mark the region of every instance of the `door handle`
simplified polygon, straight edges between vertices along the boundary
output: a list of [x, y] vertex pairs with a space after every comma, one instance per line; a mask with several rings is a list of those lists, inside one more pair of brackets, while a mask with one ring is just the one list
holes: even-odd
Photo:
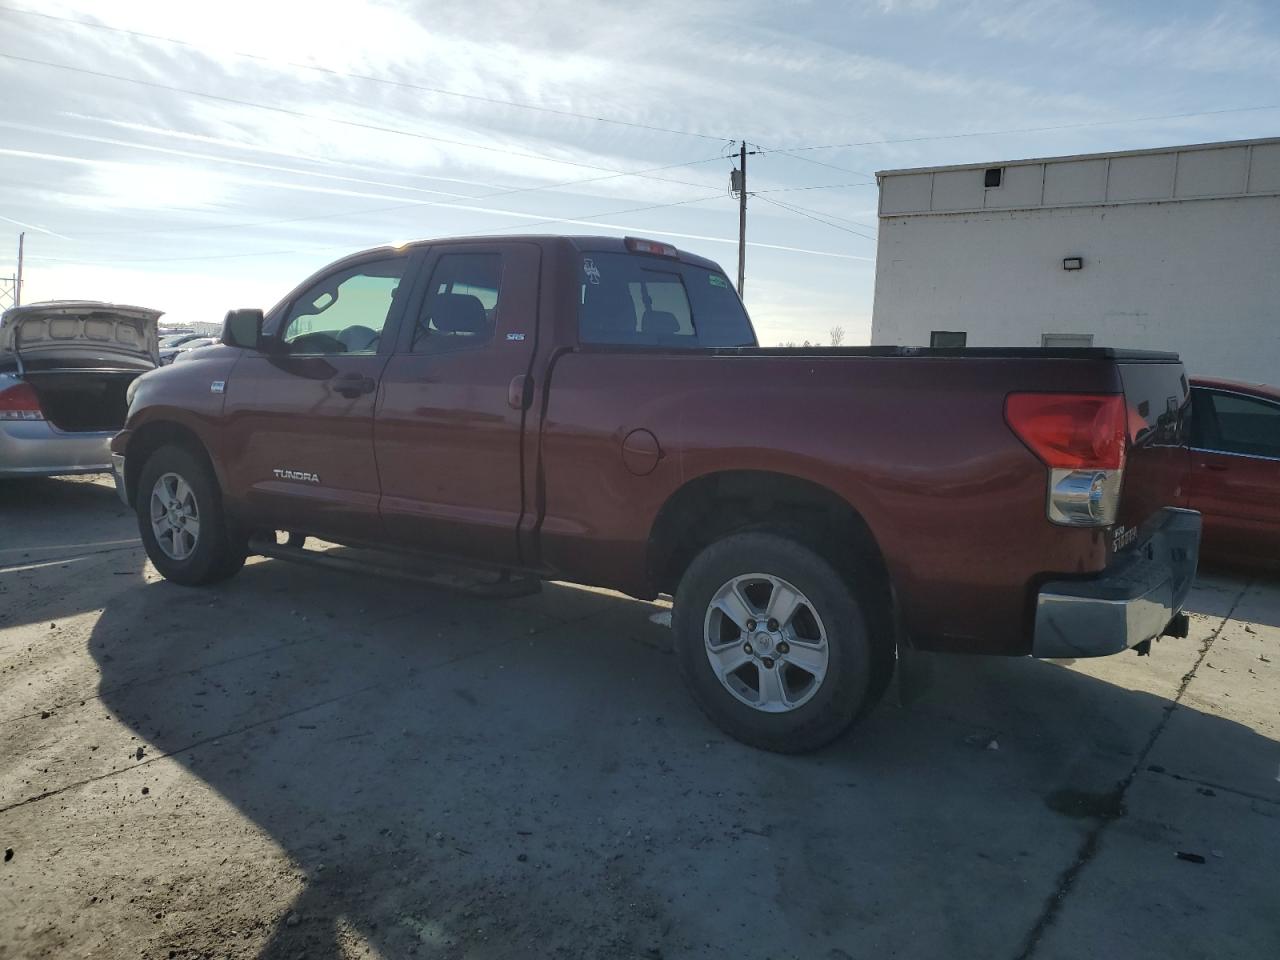
[[525, 410], [531, 405], [533, 397], [533, 379], [525, 375], [518, 375], [512, 379], [509, 385], [508, 403], [511, 408], [518, 410]]
[[1225, 465], [1206, 461], [1201, 463], [1202, 467], [1211, 471], [1218, 472], [1227, 472], [1229, 468]]
[[353, 398], [373, 392], [376, 387], [376, 383], [373, 379], [360, 374], [352, 372], [338, 375], [332, 378], [329, 382], [334, 391], [347, 398]]

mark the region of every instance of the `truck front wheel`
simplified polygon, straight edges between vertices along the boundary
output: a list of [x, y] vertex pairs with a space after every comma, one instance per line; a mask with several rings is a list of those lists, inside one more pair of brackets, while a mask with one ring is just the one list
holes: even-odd
[[242, 567], [246, 557], [246, 542], [232, 531], [227, 523], [218, 492], [216, 479], [207, 463], [184, 447], [164, 446], [155, 451], [147, 460], [140, 474], [135, 504], [141, 538], [149, 558], [160, 574], [170, 581], [185, 585], [205, 585], [223, 580], [233, 575]]
[[833, 566], [806, 545], [772, 533], [750, 532], [727, 537], [702, 550], [685, 572], [676, 595], [672, 623], [681, 672], [700, 708], [725, 732], [750, 745], [782, 753], [806, 752], [827, 744], [848, 729], [862, 710], [869, 693], [873, 657], [865, 617], [857, 596]]

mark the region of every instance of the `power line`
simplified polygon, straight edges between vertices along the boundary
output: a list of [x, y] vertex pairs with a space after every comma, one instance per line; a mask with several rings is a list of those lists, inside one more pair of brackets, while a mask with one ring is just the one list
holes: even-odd
[[[83, 114], [72, 111], [62, 111], [59, 115], [92, 123], [121, 128], [132, 132], [191, 142], [211, 147], [227, 147], [252, 153], [295, 160], [326, 167], [334, 167], [392, 175], [403, 178], [475, 186], [491, 189], [507, 189], [509, 185], [460, 177], [426, 174], [389, 166], [368, 164], [355, 161], [312, 155], [258, 143], [253, 143], [145, 124], [120, 120], [100, 115]], [[34, 132], [49, 132], [58, 135], [73, 135], [48, 129], [13, 123], [14, 127]]]
[[827, 211], [817, 210], [792, 203], [788, 201], [784, 205], [792, 208], [797, 211], [807, 212], [819, 216], [838, 221], [857, 227], [862, 227], [869, 230], [878, 230], [877, 226], [873, 224], [869, 224], [831, 213]]
[[[333, 250], [350, 250], [349, 245], [337, 246], [316, 246], [307, 250], [280, 250], [170, 258], [83, 260], [71, 258], [40, 257], [35, 259], [48, 262], [88, 264], [184, 262], [189, 261], [234, 259], [251, 257], [285, 255]], [[872, 263], [874, 258], [825, 250], [803, 248], [786, 245], [754, 241], [747, 244], [754, 247], [815, 256]], [[669, 231], [663, 231], [663, 237], [689, 239], [701, 241], [737, 245], [737, 239]], [[635, 209], [631, 211], [700, 202], [711, 199], [720, 199], [720, 194], [713, 196]], [[635, 227], [613, 224], [589, 224], [604, 229], [626, 232], [634, 231]], [[602, 213], [575, 219], [560, 219], [550, 222], [581, 222], [592, 217], [597, 218], [610, 215]], [[420, 238], [421, 242], [448, 238]], [[512, 226], [529, 226], [537, 224], [520, 224]]]
[[[505, 187], [477, 196], [386, 182], [388, 180], [374, 180], [293, 168], [276, 164], [264, 164], [253, 161], [183, 150], [118, 140], [112, 137], [96, 137], [54, 129], [37, 127], [27, 124], [10, 123], [0, 120], [0, 126], [48, 134], [52, 136], [122, 147], [168, 155], [190, 157], [197, 160], [206, 160], [216, 164], [227, 164], [267, 170], [278, 173], [295, 174], [329, 180], [422, 193], [433, 193], [437, 196], [451, 197], [455, 200], [487, 200], [519, 193], [533, 192], [585, 183], [594, 183], [600, 180], [612, 179], [707, 163], [718, 160], [718, 156], [657, 166], [626, 172], [549, 184], [533, 187]], [[183, 228], [177, 231], [220, 229], [227, 229], [239, 227], [259, 227], [273, 223], [289, 223], [313, 218], [289, 218], [282, 220], [268, 220], [245, 224], [207, 224], [202, 227]], [[165, 233], [169, 230], [93, 230], [81, 236], [124, 236], [141, 233]], [[402, 209], [413, 204], [385, 207], [375, 207], [367, 212]], [[358, 211], [319, 215], [314, 219], [327, 219], [331, 216], [349, 216]]]
[[529, 223], [521, 223], [496, 229], [504, 230], [578, 221], [596, 219], [609, 216], [614, 216], [699, 203], [723, 198], [723, 194], [718, 193], [713, 195], [673, 202], [636, 207], [621, 210], [599, 213], [540, 220]]
[[806, 212], [779, 201], [761, 195], [760, 199], [793, 213], [836, 229], [875, 242], [875, 237], [848, 228], [819, 216]]
[[944, 140], [1028, 133], [1036, 133], [1110, 125], [1139, 123], [1204, 117], [1238, 113], [1280, 110], [1280, 104], [1230, 108], [1174, 114], [1146, 116], [1133, 118], [1089, 121], [1045, 126], [969, 132], [862, 141], [837, 144], [808, 145], [785, 148], [782, 152], [810, 151]]
[[754, 194], [791, 192], [816, 190], [839, 189], [857, 187], [878, 186], [877, 181], [872, 181], [804, 186], [799, 187], [777, 188], [753, 191]]
[[[610, 118], [500, 98], [445, 89], [420, 83], [346, 72], [318, 65], [278, 59], [239, 51], [230, 51], [231, 55], [260, 62], [314, 71], [340, 78], [375, 83], [423, 92], [566, 117], [610, 124], [637, 129], [716, 141], [722, 141], [729, 138], [699, 132]], [[225, 53], [186, 40], [66, 17], [0, 4], [0, 10], [149, 40], [175, 44], [209, 53]]]
[[[282, 255], [336, 249], [349, 249], [344, 246], [323, 246], [303, 250], [297, 249], [265, 251], [244, 253], [155, 258], [111, 258], [85, 261], [73, 258], [37, 257], [32, 259], [53, 262], [95, 263], [154, 263], [230, 259], [244, 257]], [[495, 229], [502, 230], [533, 227], [556, 223], [588, 221], [599, 218], [705, 202], [709, 200], [722, 198], [721, 194], [659, 204], [653, 204], [620, 210], [522, 222]], [[494, 215], [525, 217], [530, 215], [514, 211], [493, 211]]]
[[[348, 211], [236, 223], [210, 224], [166, 230], [140, 230], [98, 231], [79, 234], [83, 236], [146, 236], [230, 229], [250, 229], [259, 227], [361, 216], [427, 206], [468, 209], [467, 205], [419, 200]], [[633, 173], [622, 173], [602, 178], [593, 178], [583, 181], [569, 181], [561, 183], [513, 190], [505, 190], [473, 197], [460, 197], [465, 200], [483, 200], [506, 196], [512, 193], [539, 191], [600, 180], [639, 174], [644, 172], [703, 163], [721, 159], [714, 157], [684, 163], [651, 168]], [[514, 211], [496, 211], [503, 215], [525, 215]], [[703, 197], [690, 201], [681, 201], [667, 205], [674, 206], [689, 202], [699, 202]]]
[[760, 152], [765, 155], [775, 154], [795, 160], [801, 161], [846, 173], [852, 173], [859, 176], [874, 177], [874, 174], [826, 162], [794, 153], [787, 149], [776, 149], [760, 148]]
[[[619, 171], [593, 164], [513, 150], [508, 148], [451, 139], [408, 130], [360, 121], [314, 114], [285, 107], [267, 104], [131, 77], [2, 52], [0, 58], [63, 70], [102, 79], [109, 79], [230, 104], [264, 110], [299, 118], [337, 124], [357, 128], [517, 157], [597, 170], [606, 170], [612, 175], [645, 175]], [[702, 184], [660, 177], [648, 178], [692, 186], [706, 187]]]

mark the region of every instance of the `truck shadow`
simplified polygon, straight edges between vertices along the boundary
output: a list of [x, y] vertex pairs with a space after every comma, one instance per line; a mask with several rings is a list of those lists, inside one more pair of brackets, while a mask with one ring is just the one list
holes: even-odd
[[[259, 561], [223, 587], [204, 591], [132, 582], [107, 605], [91, 637], [103, 705], [147, 743], [150, 757], [170, 756], [228, 801], [245, 824], [218, 812], [227, 841], [201, 873], [198, 901], [218, 908], [194, 911], [166, 945], [180, 956], [228, 952], [230, 930], [260, 929], [262, 958], [339, 958], [363, 944], [380, 956], [647, 957], [701, 952], [712, 942], [727, 956], [793, 955], [847, 957], [841, 946], [868, 936], [888, 956], [1012, 954], [1044, 906], [1052, 883], [1025, 883], [1025, 874], [1056, 879], [1097, 819], [1121, 811], [1057, 803], [1061, 797], [1105, 796], [1133, 770], [1170, 701], [1051, 664], [1022, 660], [948, 658], [927, 698], [909, 709], [885, 703], [851, 736], [815, 756], [783, 757], [751, 750], [725, 738], [696, 711], [677, 680], [668, 632], [648, 622], [654, 605], [552, 583], [536, 598], [495, 602]], [[1182, 706], [1194, 739], [1274, 771], [1277, 745], [1247, 727]], [[254, 890], [294, 890], [266, 863], [220, 872], [244, 825], [267, 835], [304, 878], [287, 911]], [[1002, 907], [974, 924], [970, 890]], [[1248, 784], [1278, 802], [1278, 784]], [[185, 842], [177, 817], [172, 842]]]
[[[133, 514], [120, 503], [112, 486], [94, 477], [0, 479], [0, 626], [12, 627], [38, 620], [58, 621], [101, 606], [101, 582], [104, 577], [120, 588], [140, 578], [145, 560]], [[7, 595], [20, 583], [31, 602], [21, 604]], [[68, 586], [67, 569], [77, 573]]]

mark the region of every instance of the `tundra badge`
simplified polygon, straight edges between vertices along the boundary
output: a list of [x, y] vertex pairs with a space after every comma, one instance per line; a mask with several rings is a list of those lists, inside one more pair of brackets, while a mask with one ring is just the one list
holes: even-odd
[[279, 479], [303, 481], [317, 484], [321, 482], [318, 475], [310, 472], [276, 468], [271, 471], [275, 477]]

